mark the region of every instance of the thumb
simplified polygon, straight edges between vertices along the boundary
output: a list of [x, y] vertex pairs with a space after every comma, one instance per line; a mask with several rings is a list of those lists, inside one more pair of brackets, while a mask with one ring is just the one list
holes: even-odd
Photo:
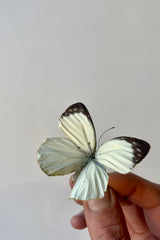
[[106, 239], [113, 240], [118, 240], [122, 239], [125, 240], [129, 240], [130, 238], [122, 211], [122, 210], [118, 201], [115, 194], [111, 188], [108, 188], [107, 192], [105, 194], [104, 198], [83, 202], [85, 218], [89, 233], [92, 240], [108, 240]]

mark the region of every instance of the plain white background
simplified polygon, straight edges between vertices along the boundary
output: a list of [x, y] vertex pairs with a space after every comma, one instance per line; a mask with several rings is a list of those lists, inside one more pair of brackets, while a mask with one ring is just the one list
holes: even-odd
[[62, 112], [70, 105], [78, 101], [83, 102], [88, 108], [92, 116], [97, 132], [97, 136], [110, 127], [115, 126], [116, 128], [105, 135], [103, 141], [116, 136], [125, 135], [138, 137], [147, 140], [152, 146], [150, 153], [135, 169], [135, 173], [152, 181], [159, 182], [159, 125], [160, 117], [159, 106], [160, 72], [159, 68], [160, 60], [160, 1], [138, 0], [131, 1], [125, 0], [120, 1], [108, 0], [97, 1], [93, 0], [48, 0], [44, 1], [40, 0], [0, 0], [0, 137], [0, 240], [23, 240], [83, 239], [89, 240], [88, 230], [78, 231], [70, 227], [70, 219], [72, 215], [80, 211], [80, 207], [75, 204], [73, 200], [68, 200], [70, 189], [68, 184], [69, 176], [59, 177], [47, 177], [40, 169], [36, 160], [36, 150], [46, 137], [64, 136], [58, 129], [57, 122]]

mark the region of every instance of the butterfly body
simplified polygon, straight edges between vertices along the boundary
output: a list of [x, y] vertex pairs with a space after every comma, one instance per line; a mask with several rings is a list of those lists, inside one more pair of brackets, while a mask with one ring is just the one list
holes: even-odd
[[107, 189], [108, 181], [108, 175], [106, 169], [109, 168], [120, 173], [126, 174], [138, 163], [146, 156], [151, 146], [146, 142], [142, 140], [125, 136], [114, 138], [104, 143], [96, 151], [96, 134], [94, 125], [90, 115], [86, 107], [81, 103], [77, 103], [70, 106], [61, 116], [59, 120], [59, 127], [70, 139], [62, 138], [55, 138], [47, 139], [40, 147], [37, 152], [38, 162], [42, 170], [49, 176], [69, 174], [67, 173], [75, 172], [72, 180], [75, 184], [72, 190], [70, 198], [81, 200], [88, 200], [100, 198], [104, 197], [104, 193]]

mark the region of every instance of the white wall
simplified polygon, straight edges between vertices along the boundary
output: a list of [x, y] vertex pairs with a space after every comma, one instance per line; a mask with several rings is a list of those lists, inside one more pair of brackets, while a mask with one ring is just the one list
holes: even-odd
[[122, 135], [135, 136], [149, 141], [152, 146], [151, 152], [142, 163], [138, 165], [134, 171], [138, 174], [153, 181], [159, 182], [159, 126], [160, 114], [159, 110], [160, 46], [160, 1], [136, 0], [132, 1], [124, 0], [120, 1], [106, 0], [98, 1], [92, 0], [60, 0], [27, 0], [0, 0], [0, 123], [0, 142], [1, 148], [0, 153], [0, 239], [7, 240], [41, 240], [64, 239], [89, 239], [87, 231], [76, 231], [70, 225], [70, 217], [81, 209], [72, 200], [68, 200], [70, 192], [68, 182], [69, 176], [49, 178], [42, 173], [36, 161], [36, 151], [42, 141], [47, 137], [64, 136], [57, 128], [57, 122], [60, 115], [69, 105], [81, 100], [89, 109], [96, 126], [98, 136], [109, 127], [116, 126], [115, 130], [108, 133], [104, 139]]

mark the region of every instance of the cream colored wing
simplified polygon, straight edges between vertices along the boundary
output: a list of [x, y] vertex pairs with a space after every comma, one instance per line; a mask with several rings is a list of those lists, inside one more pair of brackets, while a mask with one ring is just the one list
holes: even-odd
[[95, 155], [96, 160], [102, 164], [106, 168], [110, 168], [120, 173], [125, 174], [127, 173], [138, 163], [146, 156], [150, 148], [150, 145], [146, 142], [142, 140], [135, 138], [127, 137], [123, 136], [125, 137], [120, 137], [112, 139], [101, 145]]
[[38, 162], [41, 168], [46, 174], [50, 176], [57, 175], [63, 175], [76, 171], [83, 164], [88, 160], [88, 156], [79, 148], [71, 141], [69, 139], [61, 138], [49, 138], [41, 145], [37, 152], [37, 154]]
[[94, 160], [90, 160], [88, 164], [84, 167], [79, 176], [72, 190], [70, 197], [71, 199], [82, 200], [84, 201], [89, 200], [103, 198], [105, 190], [106, 191], [107, 190], [108, 178], [107, 172], [105, 170], [101, 165]]
[[81, 103], [77, 103], [72, 105], [64, 112], [59, 120], [59, 128], [83, 151], [91, 154], [95, 152], [96, 146], [96, 138], [95, 129], [90, 115], [86, 107]]

